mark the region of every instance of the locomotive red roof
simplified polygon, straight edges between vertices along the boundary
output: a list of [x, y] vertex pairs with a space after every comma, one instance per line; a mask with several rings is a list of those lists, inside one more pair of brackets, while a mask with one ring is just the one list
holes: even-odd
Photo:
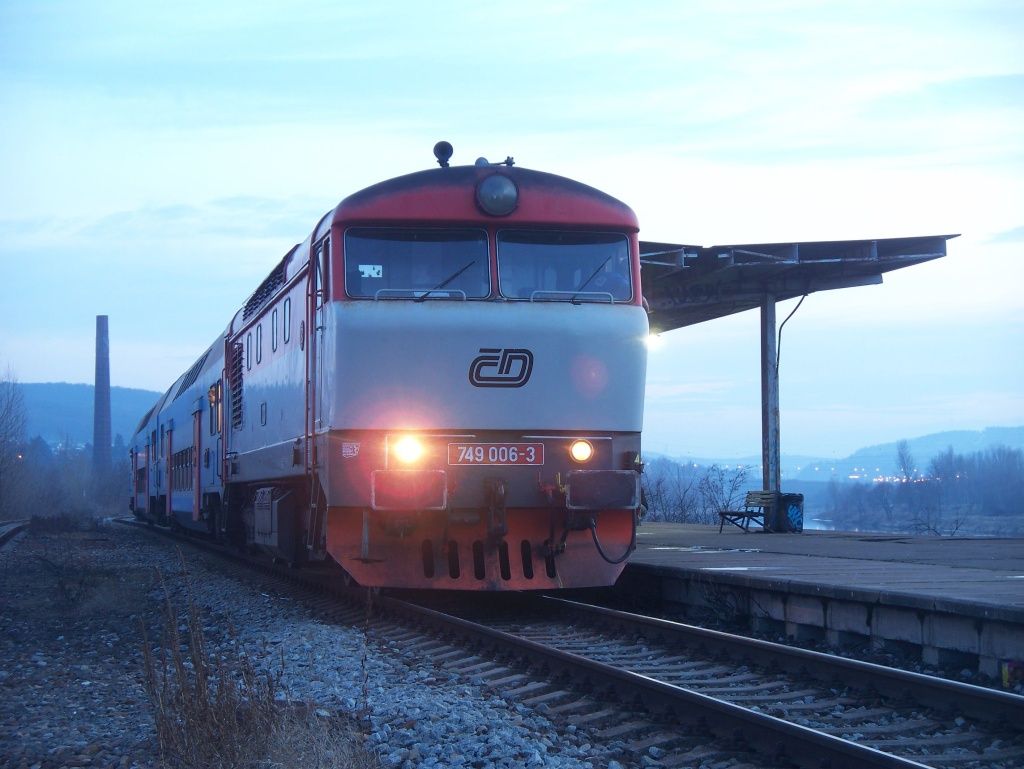
[[[626, 204], [594, 188], [560, 176], [516, 167], [494, 166], [463, 166], [427, 170], [399, 177], [369, 187], [345, 198], [334, 211], [333, 223], [412, 221], [434, 222], [445, 221], [489, 221], [519, 225], [557, 225], [638, 230], [637, 216]], [[505, 175], [515, 183], [519, 191], [518, 207], [510, 215], [493, 217], [481, 212], [474, 201], [477, 182], [493, 174]]]

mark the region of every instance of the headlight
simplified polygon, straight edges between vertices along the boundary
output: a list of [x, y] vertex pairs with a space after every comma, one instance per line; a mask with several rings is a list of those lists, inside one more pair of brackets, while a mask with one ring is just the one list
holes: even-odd
[[410, 435], [406, 435], [397, 440], [391, 448], [391, 454], [402, 463], [409, 464], [413, 463], [420, 459], [424, 452], [424, 447], [422, 442], [417, 438]]
[[584, 463], [590, 460], [593, 455], [594, 450], [592, 445], [589, 441], [583, 440], [576, 440], [570, 446], [570, 454], [573, 460], [579, 463]]

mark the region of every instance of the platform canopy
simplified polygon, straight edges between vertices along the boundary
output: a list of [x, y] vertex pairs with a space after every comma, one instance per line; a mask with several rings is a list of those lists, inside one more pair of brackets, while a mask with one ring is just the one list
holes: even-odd
[[649, 318], [652, 334], [667, 331], [761, 306], [767, 295], [778, 301], [819, 291], [869, 285], [881, 283], [883, 273], [942, 257], [946, 254], [946, 241], [956, 235], [929, 236], [867, 240], [731, 245], [706, 247], [652, 242], [640, 242], [643, 291], [649, 306]]

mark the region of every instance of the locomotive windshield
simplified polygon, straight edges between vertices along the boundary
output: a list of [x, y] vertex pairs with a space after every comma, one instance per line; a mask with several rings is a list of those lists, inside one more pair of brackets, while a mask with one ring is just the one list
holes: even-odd
[[353, 227], [345, 232], [345, 269], [346, 291], [350, 296], [367, 298], [446, 299], [485, 298], [490, 292], [488, 244], [486, 231], [481, 230], [461, 229]]
[[610, 302], [629, 301], [632, 297], [628, 240], [623, 234], [519, 230], [504, 230], [497, 234], [497, 249], [499, 284], [502, 295], [508, 298], [554, 301], [575, 301]]

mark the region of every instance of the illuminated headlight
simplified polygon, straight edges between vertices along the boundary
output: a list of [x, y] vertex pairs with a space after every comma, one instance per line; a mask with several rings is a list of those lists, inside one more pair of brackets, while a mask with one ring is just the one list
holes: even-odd
[[397, 440], [391, 447], [391, 453], [396, 459], [405, 464], [410, 464], [415, 462], [421, 458], [424, 452], [424, 447], [422, 442], [417, 438], [410, 435], [406, 435]]
[[573, 460], [579, 463], [584, 463], [590, 460], [593, 455], [594, 450], [592, 445], [589, 441], [583, 440], [575, 440], [570, 447], [570, 454]]
[[482, 180], [478, 185], [476, 191], [477, 203], [485, 213], [495, 216], [506, 216], [516, 209], [518, 202], [518, 190], [514, 182], [508, 177], [501, 174], [493, 174]]

